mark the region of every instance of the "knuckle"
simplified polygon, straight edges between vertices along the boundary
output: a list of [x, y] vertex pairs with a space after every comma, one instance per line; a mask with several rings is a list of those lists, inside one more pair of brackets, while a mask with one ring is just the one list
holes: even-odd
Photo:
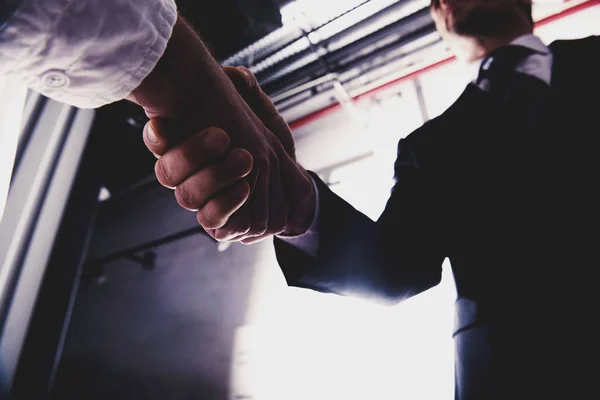
[[269, 232], [270, 233], [274, 234], [278, 234], [282, 232], [286, 229], [287, 225], [287, 217], [284, 217], [279, 220], [270, 227]]
[[307, 178], [302, 178], [299, 182], [297, 186], [297, 192], [294, 197], [297, 199], [297, 202], [304, 202], [309, 199], [314, 189], [313, 182]]
[[196, 145], [195, 139], [181, 145], [178, 149], [179, 156], [180, 160], [180, 163], [187, 167], [193, 166], [201, 162], [201, 154], [197, 150], [198, 146]]
[[229, 227], [235, 232], [237, 236], [244, 235], [248, 234], [251, 230], [251, 224], [245, 219], [232, 221], [231, 218], [227, 225]]
[[260, 226], [256, 228], [251, 230], [251, 235], [254, 236], [261, 236], [265, 234], [268, 231], [268, 227], [266, 226]]
[[222, 172], [225, 178], [236, 179], [240, 178], [244, 176], [250, 172], [253, 166], [252, 161], [252, 157], [245, 151], [238, 149], [230, 154], [228, 158], [225, 163], [225, 168]]
[[194, 135], [194, 142], [197, 146], [198, 150], [204, 153], [208, 156], [214, 156], [218, 155], [230, 145], [230, 139], [228, 134], [222, 129], [215, 127], [210, 127]]
[[266, 232], [265, 233], [269, 235], [277, 235], [285, 231], [286, 227], [286, 225], [277, 225], [271, 228]]
[[223, 225], [219, 221], [215, 221], [213, 217], [209, 215], [203, 210], [199, 210], [197, 214], [197, 219], [199, 223], [203, 228], [208, 229], [219, 229], [215, 233], [214, 239], [221, 240], [227, 237], [223, 234], [227, 232], [220, 229]]
[[175, 195], [178, 202], [182, 207], [187, 209], [192, 210], [198, 209], [199, 205], [196, 200], [193, 194], [185, 184], [177, 187], [175, 191]]
[[173, 189], [176, 185], [172, 177], [172, 172], [170, 169], [168, 159], [167, 157], [163, 156], [156, 162], [155, 167], [155, 174], [158, 180], [162, 185]]

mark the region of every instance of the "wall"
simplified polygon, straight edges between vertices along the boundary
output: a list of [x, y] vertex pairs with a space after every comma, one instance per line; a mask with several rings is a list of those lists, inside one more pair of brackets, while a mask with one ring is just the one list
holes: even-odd
[[239, 245], [231, 248], [225, 253], [219, 253], [214, 243], [207, 236], [198, 235], [157, 248], [157, 268], [149, 272], [129, 260], [120, 260], [107, 265], [105, 280], [102, 284], [82, 285], [78, 295], [67, 340], [54, 399], [208, 399], [212, 400], [227, 399], [235, 328], [245, 323], [245, 315], [254, 271], [255, 249]]

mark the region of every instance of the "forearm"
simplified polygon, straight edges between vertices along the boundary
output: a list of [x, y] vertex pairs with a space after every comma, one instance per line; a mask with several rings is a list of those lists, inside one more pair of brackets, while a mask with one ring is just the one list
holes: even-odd
[[311, 240], [317, 239], [317, 243], [303, 243], [299, 246], [295, 242], [282, 238], [276, 239], [275, 244], [277, 257], [289, 285], [312, 289], [322, 292], [362, 297], [384, 299], [388, 296], [386, 287], [388, 266], [393, 260], [385, 256], [381, 251], [377, 224], [355, 209], [328, 189], [324, 183], [315, 177], [319, 194], [319, 208], [317, 235], [311, 235]]
[[[434, 223], [426, 218], [420, 219], [412, 216], [422, 216], [427, 209], [421, 209], [412, 202], [398, 202], [398, 196], [392, 196], [385, 213], [379, 221], [374, 222], [335, 194], [315, 176], [319, 195], [317, 243], [302, 243], [309, 246], [298, 246], [293, 242], [276, 239], [275, 246], [278, 260], [289, 285], [312, 289], [318, 291], [366, 298], [385, 303], [395, 303], [415, 295], [436, 285], [441, 277], [441, 265], [443, 258], [440, 254], [439, 243], [424, 241], [414, 233], [424, 230], [434, 233]], [[407, 189], [409, 196], [417, 194], [409, 186], [397, 190]]]
[[259, 145], [264, 149], [264, 142], [269, 139], [264, 135], [264, 126], [242, 98], [231, 81], [214, 59], [208, 49], [194, 29], [185, 19], [179, 16], [165, 52], [155, 68], [131, 94], [128, 99], [142, 106], [149, 117], [176, 121], [180, 134], [186, 136], [210, 126], [219, 127], [229, 134], [233, 146], [248, 149], [256, 158]]

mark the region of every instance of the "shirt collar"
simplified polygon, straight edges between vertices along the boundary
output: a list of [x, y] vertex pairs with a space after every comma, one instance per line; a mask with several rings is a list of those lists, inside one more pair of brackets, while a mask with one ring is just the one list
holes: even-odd
[[[510, 43], [510, 45], [516, 45], [526, 47], [531, 49], [542, 55], [550, 55], [551, 53], [550, 49], [545, 45], [539, 37], [533, 34], [526, 34], [519, 37]], [[476, 80], [482, 63], [485, 58], [484, 56], [482, 59], [479, 59], [465, 65], [471, 77]]]
[[550, 54], [550, 50], [542, 41], [539, 37], [533, 34], [527, 34], [523, 35], [511, 42], [511, 45], [516, 45], [526, 47], [531, 49], [541, 54], [546, 55]]

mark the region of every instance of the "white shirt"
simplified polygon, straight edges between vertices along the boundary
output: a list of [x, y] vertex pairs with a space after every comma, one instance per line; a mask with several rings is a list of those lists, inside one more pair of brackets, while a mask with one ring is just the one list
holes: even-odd
[[174, 0], [23, 0], [22, 4], [8, 21], [0, 32], [0, 75], [6, 75], [53, 99], [82, 108], [95, 108], [125, 98], [152, 70], [164, 52], [177, 18], [177, 10]]
[[[514, 71], [527, 74], [536, 77], [549, 84], [551, 83], [551, 77], [553, 60], [553, 56], [549, 48], [542, 42], [540, 38], [532, 34], [526, 34], [514, 40], [511, 44], [530, 48], [537, 52], [528, 57], [518, 64]], [[467, 65], [474, 82], [478, 75], [483, 58]]]
[[[518, 45], [530, 48], [537, 52], [530, 56], [517, 65], [516, 71], [536, 77], [550, 85], [552, 72], [553, 56], [550, 49], [542, 42], [540, 38], [532, 34], [528, 34], [520, 37], [513, 41], [510, 45]], [[314, 257], [317, 255], [319, 243], [319, 212], [318, 189], [317, 192], [317, 205], [314, 219], [312, 224], [308, 231], [303, 235], [292, 237], [281, 237], [281, 239], [297, 248]], [[482, 60], [473, 63], [473, 72], [474, 80], [480, 68]]]

